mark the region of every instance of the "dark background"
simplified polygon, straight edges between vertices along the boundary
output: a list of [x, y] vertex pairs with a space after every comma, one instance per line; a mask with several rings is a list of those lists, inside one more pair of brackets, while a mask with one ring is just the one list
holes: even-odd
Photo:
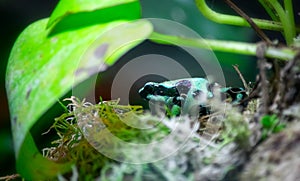
[[[44, 18], [49, 17], [51, 13], [58, 1], [56, 0], [0, 0], [0, 17], [1, 19], [0, 38], [0, 107], [0, 176], [16, 173], [15, 168], [15, 162], [11, 136], [10, 123], [7, 99], [5, 89], [5, 74], [7, 62], [9, 57], [9, 53], [15, 40], [24, 28], [35, 21]], [[188, 26], [205, 38], [254, 42], [259, 41], [254, 32], [248, 28], [220, 25], [206, 20], [198, 11], [192, 0], [142, 0], [142, 11], [143, 17], [163, 18], [177, 21]], [[225, 64], [222, 66], [229, 83], [237, 86], [241, 86], [238, 76], [234, 71], [231, 65], [239, 63], [241, 71], [248, 81], [254, 81], [256, 72], [255, 57], [242, 56], [225, 53], [217, 53], [217, 58]], [[263, 10], [257, 2], [242, 1], [243, 4], [239, 4], [241, 8], [247, 12], [251, 17], [267, 17]], [[231, 9], [220, 1], [212, 0], [210, 6], [219, 11], [232, 13]], [[279, 33], [270, 33], [271, 38], [277, 38], [282, 36]], [[240, 64], [241, 60], [244, 63]], [[293, 7], [300, 7], [296, 5]], [[294, 12], [300, 12], [296, 10]]]
[[0, 16], [1, 20], [0, 37], [0, 176], [4, 176], [10, 174], [16, 173], [15, 168], [15, 162], [14, 153], [11, 134], [9, 113], [7, 99], [5, 89], [5, 77], [6, 67], [10, 51], [14, 43], [14, 42], [25, 27], [37, 20], [48, 17], [51, 13], [58, 1], [54, 0], [42, 0], [44, 1], [36, 0], [0, 0]]

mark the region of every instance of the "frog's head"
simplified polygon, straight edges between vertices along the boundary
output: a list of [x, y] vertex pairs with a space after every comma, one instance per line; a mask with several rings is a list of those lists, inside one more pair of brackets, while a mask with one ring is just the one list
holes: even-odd
[[152, 82], [149, 82], [145, 84], [144, 87], [142, 87], [139, 91], [140, 96], [145, 99], [148, 100], [150, 99], [146, 98], [149, 96], [147, 95], [154, 95], [156, 83]]
[[148, 82], [139, 90], [139, 93], [141, 97], [147, 100], [149, 100], [149, 97], [157, 96], [161, 96], [170, 97], [178, 96], [179, 94], [175, 86], [172, 86], [166, 85], [162, 83]]

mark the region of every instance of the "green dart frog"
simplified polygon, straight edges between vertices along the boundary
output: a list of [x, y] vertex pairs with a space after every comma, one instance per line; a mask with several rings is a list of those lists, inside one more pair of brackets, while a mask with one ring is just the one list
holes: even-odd
[[239, 104], [241, 100], [245, 98], [247, 95], [245, 90], [241, 88], [223, 87], [216, 83], [209, 83], [207, 79], [201, 78], [190, 78], [186, 79], [181, 79], [163, 82], [161, 83], [149, 82], [144, 85], [139, 91], [141, 97], [149, 101], [159, 102], [164, 104], [166, 106], [170, 113], [169, 115], [173, 115], [186, 114], [196, 113], [201, 116], [206, 115], [210, 113], [210, 108], [209, 101], [213, 98], [218, 94], [223, 102], [225, 99], [227, 102], [231, 102], [233, 104]]

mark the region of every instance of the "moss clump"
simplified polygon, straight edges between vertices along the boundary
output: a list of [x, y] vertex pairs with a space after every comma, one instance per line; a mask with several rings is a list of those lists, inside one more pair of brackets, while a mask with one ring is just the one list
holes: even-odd
[[[215, 177], [221, 179], [225, 177], [227, 173], [240, 166], [242, 162], [236, 160], [245, 160], [246, 147], [248, 146], [250, 132], [242, 114], [233, 107], [227, 106], [226, 112], [218, 112], [218, 110], [213, 114], [198, 119], [194, 119], [188, 116], [166, 117], [158, 117], [142, 110], [140, 106], [129, 106], [119, 105], [117, 101], [103, 101], [95, 105], [72, 97], [66, 100], [71, 102], [66, 106], [67, 112], [57, 118], [51, 128], [57, 132], [59, 139], [52, 142], [54, 146], [50, 148], [45, 148], [44, 153], [45, 157], [60, 162], [67, 162], [72, 161], [75, 165], [70, 173], [62, 177], [76, 177], [79, 179], [94, 179], [99, 178], [109, 180], [122, 180], [126, 179], [145, 180], [194, 180], [211, 178]], [[140, 145], [144, 145], [163, 142], [161, 146], [141, 152], [137, 146], [136, 150], [126, 147], [122, 147], [112, 136], [122, 141]], [[158, 157], [165, 154], [165, 156], [150, 163], [146, 162], [138, 164], [132, 164], [118, 161], [135, 159], [140, 160], [154, 155]], [[214, 172], [214, 176], [210, 174]]]
[[[74, 97], [65, 100], [72, 101], [66, 107], [69, 111], [57, 118], [51, 128], [54, 129], [59, 137], [59, 139], [52, 142], [54, 147], [43, 149], [44, 156], [58, 162], [66, 162], [73, 161], [78, 169], [79, 175], [84, 177], [84, 179], [91, 178], [96, 178], [99, 174], [102, 168], [108, 165], [117, 162], [100, 153], [98, 149], [105, 146], [110, 147], [108, 151], [113, 152], [113, 157], [120, 157], [125, 156], [123, 151], [119, 149], [117, 144], [110, 138], [111, 134], [126, 142], [145, 144], [152, 140], [159, 140], [170, 133], [170, 129], [164, 124], [158, 124], [158, 119], [152, 116], [147, 115], [142, 117], [142, 113], [141, 106], [128, 106], [118, 105], [118, 101], [104, 101], [94, 105], [85, 101], [81, 101]], [[141, 126], [145, 126], [145, 124], [149, 126], [155, 125], [155, 129], [144, 130], [137, 127]], [[143, 125], [141, 121], [146, 121]], [[108, 132], [102, 130], [109, 130]]]

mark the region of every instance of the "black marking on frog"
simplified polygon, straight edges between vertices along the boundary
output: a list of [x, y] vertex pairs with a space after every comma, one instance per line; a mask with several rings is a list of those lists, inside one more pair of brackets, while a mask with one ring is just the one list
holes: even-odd
[[162, 85], [153, 82], [149, 82], [145, 84], [145, 86], [141, 89], [140, 89], [139, 93], [144, 99], [149, 100], [149, 95], [162, 96], [166, 96], [170, 97], [179, 96], [179, 94], [176, 88], [177, 87], [166, 87]]

